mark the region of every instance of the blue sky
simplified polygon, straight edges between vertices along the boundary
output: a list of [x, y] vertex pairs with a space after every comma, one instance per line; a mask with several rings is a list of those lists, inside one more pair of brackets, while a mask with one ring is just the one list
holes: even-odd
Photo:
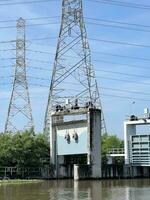
[[[150, 70], [149, 61], [140, 60], [110, 56], [93, 52], [98, 51], [103, 53], [118, 54], [129, 56], [149, 58], [150, 52], [150, 48], [139, 47], [94, 41], [89, 39], [93, 62], [96, 73], [98, 85], [102, 88], [100, 91], [108, 132], [116, 134], [123, 138], [123, 122], [129, 114], [133, 111], [137, 114], [142, 114], [145, 107], [150, 107], [150, 102], [134, 100], [134, 98], [140, 98], [150, 100], [150, 76], [149, 74]], [[57, 38], [59, 31], [60, 25], [61, 5], [61, 1], [53, 1], [46, 3], [4, 6], [0, 5], [0, 21], [14, 19], [21, 17], [26, 19], [30, 18], [50, 16], [50, 17], [59, 16], [59, 18], [49, 19], [50, 20], [27, 21], [27, 24], [52, 22], [52, 24], [41, 26], [27, 26], [26, 32], [27, 40], [34, 38], [51, 37]], [[143, 9], [139, 9], [108, 5], [85, 0], [83, 0], [85, 17], [119, 21], [131, 23], [136, 23], [150, 26], [150, 14], [149, 10]], [[12, 86], [9, 82], [13, 81], [11, 77], [14, 71], [13, 66], [15, 63], [15, 59], [6, 59], [9, 58], [15, 58], [15, 50], [5, 51], [1, 51], [4, 49], [14, 49], [15, 43], [5, 44], [0, 43], [0, 78], [2, 76], [4, 77], [0, 79], [0, 131], [3, 131], [6, 119], [8, 107]], [[144, 28], [147, 32], [122, 29], [117, 28], [93, 25], [89, 24], [89, 22], [95, 22], [88, 19], [85, 19], [88, 37], [100, 39], [142, 44], [146, 45], [150, 45], [150, 28]], [[50, 52], [50, 54], [43, 54], [31, 52], [27, 52], [27, 65], [29, 66], [43, 68], [49, 70], [51, 70], [53, 66], [54, 56], [56, 49], [57, 39], [51, 39], [44, 41], [39, 41], [33, 40], [27, 44], [27, 49]], [[43, 128], [43, 124], [48, 95], [48, 88], [38, 87], [29, 84], [30, 95], [31, 99], [34, 120], [36, 131], [41, 131]], [[0, 29], [0, 41], [16, 40], [16, 28], [6, 28], [4, 29]], [[28, 76], [35, 76], [50, 79], [51, 75], [50, 71], [44, 71], [31, 68], [28, 68], [27, 72]], [[128, 90], [149, 93], [149, 95], [139, 94], [117, 91], [106, 90], [106, 88], [114, 88], [124, 90]], [[104, 72], [103, 70], [115, 71], [123, 73], [142, 75], [140, 77], [134, 77]], [[41, 84], [49, 86], [50, 82], [30, 78], [29, 83], [34, 84]], [[146, 4], [150, 6], [150, 2], [147, 0], [132, 0], [132, 3]], [[4, 23], [0, 22], [0, 27], [11, 26], [15, 26], [15, 22]], [[129, 99], [118, 98], [105, 95], [112, 95], [130, 97]], [[122, 79], [128, 81], [121, 82], [107, 79]], [[32, 61], [35, 59], [43, 60], [41, 62]], [[139, 68], [132, 67], [131, 65], [139, 66]], [[118, 64], [112, 64], [108, 62], [120, 63]], [[96, 62], [93, 60], [100, 60], [100, 62]], [[135, 101], [134, 106], [130, 105]], [[130, 2], [129, 1], [121, 0], [124, 2]], [[135, 26], [131, 28], [139, 28]], [[4, 83], [8, 83], [8, 85], [4, 85]], [[99, 21], [98, 23], [103, 23]]]

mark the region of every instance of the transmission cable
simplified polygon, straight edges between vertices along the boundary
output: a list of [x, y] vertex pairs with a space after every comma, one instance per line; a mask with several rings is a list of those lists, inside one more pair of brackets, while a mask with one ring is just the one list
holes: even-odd
[[29, 1], [15, 2], [1, 3], [0, 2], [0, 6], [10, 6], [17, 5], [21, 5], [24, 4], [22, 5], [27, 4], [33, 4], [38, 3], [36, 4], [41, 3], [46, 3], [60, 1], [58, 0], [37, 0], [35, 1]]
[[148, 5], [142, 4], [130, 3], [112, 0], [85, 0], [87, 1], [99, 3], [104, 4], [112, 5], [124, 7], [133, 8], [139, 9], [150, 10], [150, 6]]

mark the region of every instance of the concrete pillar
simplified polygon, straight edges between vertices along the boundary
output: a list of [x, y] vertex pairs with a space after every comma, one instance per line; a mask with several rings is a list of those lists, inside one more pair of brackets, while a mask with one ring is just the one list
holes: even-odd
[[137, 177], [138, 175], [138, 171], [136, 166], [132, 167], [132, 175], [133, 177]]
[[128, 165], [124, 165], [123, 168], [123, 174], [124, 178], [127, 178], [132, 177], [131, 169], [129, 168], [132, 168]]
[[90, 109], [89, 114], [89, 121], [90, 139], [90, 146], [91, 164], [92, 173], [91, 178], [101, 178], [101, 111], [97, 109]]
[[111, 178], [113, 178], [113, 168], [114, 167], [110, 166], [111, 174]]
[[74, 165], [74, 181], [78, 181], [80, 178], [79, 169], [79, 165]]
[[115, 175], [118, 179], [119, 174], [118, 173], [118, 166], [115, 166]]
[[145, 177], [149, 177], [149, 174], [148, 167], [143, 167], [143, 176]]
[[126, 165], [130, 164], [130, 161], [129, 156], [130, 158], [129, 151], [129, 144], [130, 136], [132, 135], [136, 135], [136, 125], [130, 124], [127, 123], [129, 122], [124, 122], [124, 142], [125, 156], [125, 163]]

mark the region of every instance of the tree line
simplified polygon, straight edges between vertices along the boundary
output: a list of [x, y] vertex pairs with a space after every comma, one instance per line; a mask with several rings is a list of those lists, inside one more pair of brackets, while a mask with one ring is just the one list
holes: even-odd
[[43, 161], [49, 158], [49, 145], [45, 138], [43, 134], [41, 134], [33, 135], [33, 131], [26, 131], [22, 133], [19, 132], [13, 135], [13, 134], [6, 133], [8, 134], [0, 134], [0, 167], [35, 167], [39, 167], [43, 165]]
[[[13, 134], [6, 133], [8, 134], [0, 134], [0, 167], [42, 167], [45, 162], [45, 161], [49, 159], [50, 151], [50, 149], [49, 144], [44, 135], [45, 134], [38, 134], [34, 135], [32, 131], [26, 131], [24, 132], [19, 132], [13, 135]], [[107, 155], [110, 148], [123, 148], [124, 145], [122, 140], [115, 135], [103, 135], [102, 138], [102, 161], [103, 165], [107, 165]], [[118, 158], [114, 160], [114, 164], [122, 164], [123, 160], [119, 158]]]

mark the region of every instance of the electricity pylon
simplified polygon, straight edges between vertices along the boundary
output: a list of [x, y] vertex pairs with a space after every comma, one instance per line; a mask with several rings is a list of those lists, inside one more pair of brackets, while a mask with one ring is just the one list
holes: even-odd
[[97, 83], [95, 77], [95, 75], [91, 61], [91, 54], [86, 31], [83, 15], [82, 0], [62, 0], [62, 13], [61, 26], [58, 41], [55, 59], [52, 76], [48, 101], [45, 118], [45, 127], [44, 131], [46, 136], [49, 136], [50, 125], [51, 121], [51, 116], [52, 112], [56, 110], [56, 106], [60, 105], [62, 108], [65, 104], [65, 100], [68, 99], [72, 105], [78, 98], [78, 103], [80, 107], [84, 107], [88, 104], [97, 108], [101, 109], [102, 113], [102, 132], [107, 134], [106, 126], [102, 109]]
[[33, 120], [31, 107], [29, 95], [27, 79], [26, 74], [26, 55], [25, 50], [26, 46], [25, 35], [25, 20], [21, 18], [17, 20], [17, 29], [16, 50], [16, 55], [15, 74], [14, 76], [13, 87], [10, 102], [8, 110], [8, 114], [5, 126], [5, 133], [10, 132], [10, 133], [14, 133], [18, 131], [30, 130], [31, 128], [32, 132], [34, 128], [33, 124]]

